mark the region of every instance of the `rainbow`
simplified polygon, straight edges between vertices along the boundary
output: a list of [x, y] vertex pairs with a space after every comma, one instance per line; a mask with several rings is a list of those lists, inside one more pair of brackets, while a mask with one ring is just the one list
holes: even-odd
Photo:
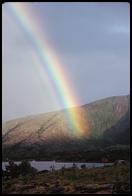
[[41, 26], [39, 20], [31, 8], [29, 3], [20, 3], [16, 2], [14, 3], [8, 3], [9, 9], [11, 11], [12, 15], [26, 33], [32, 43], [35, 50], [36, 60], [36, 64], [37, 66], [41, 66], [41, 69], [45, 69], [53, 88], [52, 87], [52, 91], [54, 88], [54, 93], [57, 94], [64, 109], [65, 108], [71, 108], [68, 110], [68, 118], [70, 122], [70, 125], [72, 125], [71, 132], [74, 131], [75, 136], [82, 136], [87, 130], [88, 132], [88, 125], [87, 120], [82, 120], [83, 115], [85, 118], [83, 119], [86, 119], [86, 115], [84, 111], [84, 110], [79, 107], [74, 107], [79, 105], [79, 103], [76, 96], [68, 75], [64, 69], [63, 63], [61, 62], [59, 57], [55, 54], [53, 47], [50, 43], [46, 35], [46, 33], [40, 29]]

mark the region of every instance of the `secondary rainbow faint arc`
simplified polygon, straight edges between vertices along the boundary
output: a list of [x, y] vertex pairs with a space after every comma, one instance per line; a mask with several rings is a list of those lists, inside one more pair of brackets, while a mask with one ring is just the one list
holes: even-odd
[[75, 95], [74, 89], [70, 87], [71, 83], [65, 70], [63, 65], [57, 57], [53, 50], [51, 45], [48, 40], [46, 35], [41, 33], [39, 30], [38, 24], [39, 20], [34, 21], [34, 12], [33, 14], [31, 7], [30, 10], [27, 3], [8, 3], [10, 4], [10, 8], [12, 12], [15, 17], [17, 21], [18, 19], [23, 28], [30, 37], [35, 48], [36, 55], [38, 56], [38, 63], [40, 66], [40, 63], [47, 67], [46, 68], [48, 73], [49, 78], [54, 82], [55, 87], [54, 91], [58, 93], [64, 108], [70, 108], [72, 109], [68, 110], [68, 115], [71, 122], [76, 135], [79, 136], [83, 135], [85, 131], [87, 128], [87, 123], [82, 122], [81, 114], [82, 115], [84, 115], [84, 113], [79, 107], [79, 111], [77, 107], [73, 108], [71, 108], [71, 107], [79, 105], [79, 101], [78, 103], [77, 98]]

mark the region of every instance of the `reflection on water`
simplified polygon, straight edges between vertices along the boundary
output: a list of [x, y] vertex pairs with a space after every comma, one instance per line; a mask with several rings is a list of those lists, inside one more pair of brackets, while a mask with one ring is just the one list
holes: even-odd
[[[66, 167], [64, 168], [69, 168], [73, 166], [73, 162], [64, 162], [48, 161], [36, 161], [32, 160], [34, 161], [29, 161], [32, 167], [36, 168], [38, 171], [47, 170], [51, 170], [51, 167], [54, 167], [55, 170], [59, 170], [60, 169], [64, 166]], [[85, 164], [87, 168], [101, 167], [106, 166], [110, 166], [114, 164], [112, 163], [75, 163], [78, 168], [81, 168], [81, 165]], [[2, 169], [5, 170], [5, 166], [8, 165], [8, 162], [2, 162]], [[16, 161], [18, 162], [14, 162], [18, 165], [22, 162], [20, 161]]]

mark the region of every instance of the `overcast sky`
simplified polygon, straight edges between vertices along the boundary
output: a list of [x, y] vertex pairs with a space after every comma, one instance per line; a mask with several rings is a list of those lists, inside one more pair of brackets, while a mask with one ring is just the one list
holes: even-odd
[[[45, 30], [47, 36], [55, 51], [61, 58], [70, 78], [75, 91], [81, 104], [85, 104], [99, 99], [111, 96], [129, 94], [130, 85], [129, 87], [130, 57], [130, 9], [128, 3], [26, 3], [38, 17], [41, 23], [41, 28]], [[40, 78], [37, 66], [33, 65], [34, 60], [31, 55], [32, 50], [34, 51], [33, 46], [25, 32], [25, 29], [20, 28], [20, 24], [15, 19], [9, 10], [9, 3], [4, 3], [2, 9], [2, 54], [3, 58], [2, 63], [2, 95], [3, 117], [3, 121], [9, 120], [28, 115], [42, 113], [59, 109], [63, 107], [59, 105], [47, 80], [41, 84], [42, 80]]]

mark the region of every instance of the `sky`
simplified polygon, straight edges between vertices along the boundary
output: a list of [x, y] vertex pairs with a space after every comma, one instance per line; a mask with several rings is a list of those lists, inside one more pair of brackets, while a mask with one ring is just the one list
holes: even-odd
[[[31, 25], [36, 23], [42, 34], [49, 42], [49, 44], [60, 62], [61, 69], [67, 71], [63, 73], [68, 76], [69, 79], [64, 82], [73, 87], [72, 90], [78, 100], [80, 105], [86, 104], [106, 97], [112, 96], [127, 95], [130, 91], [130, 8], [128, 3], [63, 3], [47, 3], [41, 2], [43, 3], [22, 3], [29, 7], [34, 16], [32, 20]], [[36, 59], [39, 55], [30, 36], [19, 20], [13, 14], [10, 8], [10, 4], [14, 4], [13, 2], [11, 3], [4, 3], [2, 6], [2, 121], [4, 122], [13, 119], [34, 114], [44, 113], [65, 108], [64, 104], [60, 104], [60, 95], [57, 89], [54, 90], [50, 80], [54, 83], [53, 75], [48, 72], [47, 73], [46, 64], [40, 65]]]

